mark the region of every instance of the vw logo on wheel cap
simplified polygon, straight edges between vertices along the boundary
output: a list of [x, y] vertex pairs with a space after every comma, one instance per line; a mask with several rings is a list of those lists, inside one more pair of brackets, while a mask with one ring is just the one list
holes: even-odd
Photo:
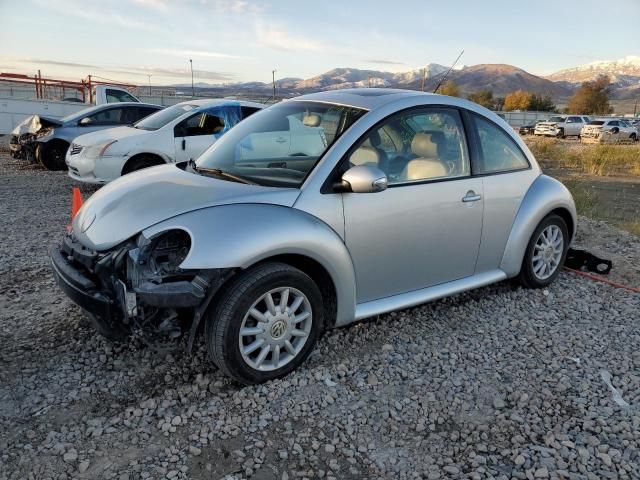
[[284, 321], [281, 320], [274, 323], [271, 328], [271, 336], [276, 339], [282, 337], [286, 331], [287, 327]]

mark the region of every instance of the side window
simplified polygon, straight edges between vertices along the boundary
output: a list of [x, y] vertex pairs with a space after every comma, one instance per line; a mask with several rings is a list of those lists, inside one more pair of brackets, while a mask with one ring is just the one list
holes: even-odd
[[579, 117], [569, 117], [568, 122], [573, 123], [582, 123], [582, 119]]
[[610, 121], [608, 125], [611, 126], [619, 126], [619, 122], [617, 121]]
[[260, 108], [245, 106], [241, 106], [242, 117], [243, 119], [248, 117], [253, 114], [261, 110]]
[[185, 119], [176, 125], [174, 129], [174, 137], [182, 137], [206, 135], [212, 135], [220, 133], [224, 130], [225, 123], [223, 118], [207, 112], [199, 112]]
[[110, 89], [106, 89], [106, 93], [107, 103], [131, 102], [139, 102], [136, 98], [126, 92], [118, 90]]
[[126, 116], [124, 113], [125, 108], [108, 108], [110, 109], [103, 110], [95, 114], [90, 116], [91, 120], [90, 125], [117, 125], [122, 123], [121, 119], [122, 119]]
[[435, 108], [421, 110], [392, 116], [367, 134], [350, 156], [349, 161], [351, 165], [360, 165], [367, 164], [376, 166], [386, 173], [390, 185], [409, 182], [461, 177], [469, 175], [469, 158], [462, 121], [457, 110]]
[[478, 133], [482, 155], [482, 159], [480, 165], [474, 166], [474, 173], [481, 174], [490, 173], [507, 172], [527, 168], [529, 167], [529, 163], [524, 154], [510, 136], [503, 130], [495, 124], [476, 115], [473, 115], [475, 125]]

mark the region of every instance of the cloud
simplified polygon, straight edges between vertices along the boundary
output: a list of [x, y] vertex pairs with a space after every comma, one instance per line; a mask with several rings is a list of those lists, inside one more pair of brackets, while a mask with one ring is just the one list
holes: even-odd
[[131, 15], [126, 16], [119, 13], [114, 9], [107, 9], [108, 2], [103, 2], [99, 10], [88, 9], [86, 2], [75, 0], [58, 0], [54, 3], [47, 0], [36, 0], [36, 3], [42, 7], [65, 16], [74, 16], [92, 22], [140, 30], [151, 31], [157, 29], [151, 24], [135, 20]]
[[183, 58], [196, 57], [216, 58], [233, 59], [245, 59], [248, 57], [244, 57], [217, 52], [202, 50], [192, 50], [170, 49], [155, 48], [148, 50], [155, 53]]
[[322, 46], [318, 43], [304, 37], [292, 35], [285, 30], [275, 26], [267, 26], [260, 22], [256, 22], [255, 31], [258, 42], [264, 46], [283, 51], [318, 51], [322, 50]]
[[133, 0], [134, 3], [140, 5], [151, 8], [164, 11], [166, 10], [169, 4], [167, 0]]
[[[101, 65], [39, 59], [28, 58], [17, 60], [17, 62], [25, 64], [48, 65], [67, 68], [82, 69], [90, 69], [92, 72], [87, 72], [97, 77], [99, 73], [107, 73], [132, 77], [130, 76], [145, 78], [149, 75], [160, 77], [190, 79], [191, 77], [191, 72], [189, 68], [168, 68], [121, 65]], [[194, 76], [199, 80], [211, 80], [221, 82], [229, 82], [237, 79], [234, 73], [205, 70], [194, 70]]]
[[378, 60], [372, 59], [368, 59], [370, 60], [365, 60], [366, 63], [370, 63], [388, 65], [408, 65], [406, 64], [407, 63], [388, 60], [381, 60], [383, 59]]

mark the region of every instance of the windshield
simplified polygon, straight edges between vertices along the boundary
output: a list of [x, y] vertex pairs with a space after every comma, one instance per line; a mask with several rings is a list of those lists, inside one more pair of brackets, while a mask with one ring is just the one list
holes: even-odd
[[564, 122], [566, 117], [556, 116], [552, 117], [547, 121], [552, 122]]
[[180, 116], [198, 107], [197, 105], [187, 104], [178, 104], [159, 111], [141, 120], [134, 124], [134, 128], [149, 130], [158, 130]]
[[206, 169], [212, 169], [236, 176], [261, 185], [291, 187], [299, 187], [322, 156], [340, 135], [367, 111], [355, 108], [330, 104], [296, 101], [285, 101], [257, 113], [237, 125], [205, 152], [196, 162], [198, 170], [202, 173], [206, 173]]

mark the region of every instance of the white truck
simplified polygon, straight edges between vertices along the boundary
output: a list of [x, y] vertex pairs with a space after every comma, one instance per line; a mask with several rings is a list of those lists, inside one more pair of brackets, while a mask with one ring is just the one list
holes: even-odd
[[590, 122], [590, 118], [586, 116], [572, 115], [565, 116], [552, 116], [549, 120], [540, 122], [535, 125], [534, 134], [536, 135], [551, 136], [560, 138], [564, 138], [568, 136], [575, 136], [580, 137], [582, 128]]
[[93, 87], [90, 93], [91, 103], [67, 100], [60, 101], [36, 99], [26, 99], [6, 97], [0, 97], [0, 135], [7, 135], [20, 123], [28, 117], [33, 115], [44, 116], [51, 118], [62, 118], [86, 108], [90, 105], [100, 105], [109, 103], [128, 102], [140, 102], [140, 100], [123, 88], [109, 85], [98, 85]]

